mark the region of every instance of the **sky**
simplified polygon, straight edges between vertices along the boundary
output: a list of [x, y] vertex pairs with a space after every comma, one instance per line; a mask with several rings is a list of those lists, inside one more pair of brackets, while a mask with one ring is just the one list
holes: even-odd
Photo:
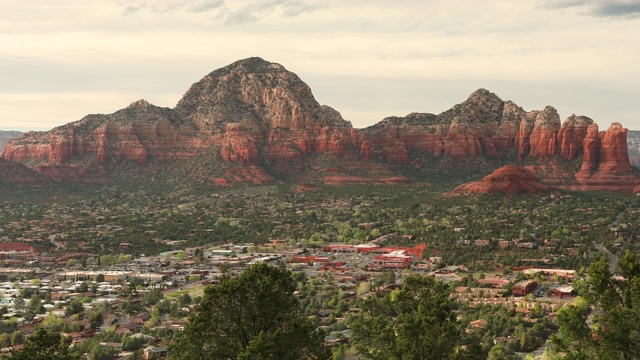
[[255, 56], [284, 65], [310, 86], [317, 101], [335, 108], [357, 128], [370, 126], [388, 116], [402, 116], [412, 112], [440, 113], [465, 100], [473, 91], [483, 87], [529, 111], [554, 105], [563, 120], [572, 114], [590, 116], [605, 130], [613, 121], [633, 130], [640, 130], [640, 0], [326, 0], [0, 0], [0, 130], [45, 130], [74, 121], [92, 113], [112, 113], [141, 98], [159, 106], [174, 107], [190, 85], [210, 72], [243, 58]]

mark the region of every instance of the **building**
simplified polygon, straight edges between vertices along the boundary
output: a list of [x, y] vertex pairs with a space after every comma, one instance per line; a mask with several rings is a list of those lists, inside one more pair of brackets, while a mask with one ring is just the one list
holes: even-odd
[[404, 269], [407, 268], [413, 261], [413, 257], [409, 255], [403, 250], [400, 250], [392, 252], [386, 254], [376, 255], [373, 260], [371, 264], [370, 263], [366, 269], [371, 270]]
[[573, 298], [575, 295], [572, 286], [565, 286], [567, 285], [556, 288], [552, 290], [553, 295], [558, 297], [561, 298]]
[[133, 272], [129, 271], [71, 271], [69, 272], [57, 273], [55, 277], [59, 280], [68, 280], [79, 281], [86, 280], [90, 279], [95, 281], [101, 274], [104, 278], [104, 281], [114, 283], [120, 280], [124, 280], [132, 276]]
[[498, 246], [502, 249], [511, 248], [513, 247], [513, 241], [507, 240], [502, 240], [498, 242]]
[[513, 285], [512, 290], [513, 295], [516, 296], [525, 296], [532, 292], [536, 288], [537, 284], [538, 283], [534, 280], [530, 279], [531, 280], [524, 280], [517, 283]]
[[532, 276], [537, 274], [541, 274], [545, 276], [551, 276], [555, 275], [555, 276], [567, 279], [575, 279], [575, 270], [555, 269], [530, 268], [522, 270], [523, 273]]
[[149, 346], [143, 349], [143, 354], [145, 360], [152, 358], [154, 354], [156, 358], [161, 358], [166, 357], [167, 353], [167, 347], [165, 346], [157, 347], [151, 346]]
[[483, 247], [491, 245], [490, 244], [490, 240], [482, 239], [477, 239], [479, 240], [475, 240], [475, 245]]
[[497, 277], [487, 277], [489, 278], [482, 279], [478, 279], [477, 282], [479, 284], [487, 284], [491, 285], [492, 288], [498, 288], [500, 289], [504, 287], [509, 284], [509, 280]]

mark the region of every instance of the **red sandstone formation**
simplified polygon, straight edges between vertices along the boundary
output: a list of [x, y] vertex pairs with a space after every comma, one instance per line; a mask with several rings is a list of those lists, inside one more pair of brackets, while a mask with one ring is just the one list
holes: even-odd
[[549, 191], [549, 187], [538, 180], [532, 172], [524, 168], [517, 166], [505, 166], [498, 169], [491, 174], [485, 177], [481, 181], [460, 185], [453, 190], [453, 194], [470, 194], [474, 193], [489, 194], [499, 193], [504, 194], [514, 194], [523, 193], [534, 194]]
[[[368, 128], [357, 130], [334, 109], [319, 105], [306, 84], [282, 66], [256, 58], [248, 58], [214, 71], [192, 85], [174, 109], [157, 107], [142, 100], [110, 115], [90, 115], [79, 121], [44, 132], [30, 132], [8, 144], [2, 156], [5, 160], [28, 163], [31, 168], [56, 180], [87, 181], [103, 181], [115, 165], [125, 161], [160, 170], [166, 163], [211, 154], [229, 164], [218, 170], [233, 169], [215, 182], [222, 185], [271, 181], [267, 171], [277, 174], [296, 175], [304, 171], [306, 162], [319, 157], [339, 165], [344, 158], [359, 157], [362, 168], [357, 176], [345, 175], [324, 178], [323, 182], [332, 184], [376, 182], [403, 183], [405, 178], [396, 178], [391, 174], [374, 174], [376, 163], [420, 169], [424, 163], [415, 160], [417, 156], [463, 160], [485, 157], [502, 158], [516, 157], [530, 166], [543, 166], [558, 159], [583, 159], [582, 169], [565, 186], [575, 186], [575, 180], [581, 189], [631, 191], [630, 165], [626, 149], [626, 130], [617, 124], [601, 135], [592, 119], [572, 115], [561, 125], [557, 111], [548, 105], [544, 110], [528, 112], [484, 89], [472, 93], [467, 100], [440, 114], [412, 113], [404, 117], [389, 117]], [[563, 181], [553, 174], [542, 172], [543, 178], [561, 186]], [[233, 163], [248, 167], [242, 172]], [[624, 185], [617, 187], [615, 181], [623, 181]]]
[[583, 141], [586, 137], [589, 126], [594, 124], [593, 120], [587, 117], [572, 115], [566, 119], [558, 133], [558, 141], [560, 148], [560, 156], [568, 160], [575, 160], [583, 148]]
[[618, 123], [614, 123], [604, 132], [598, 132], [598, 126], [594, 124], [589, 125], [583, 144], [584, 152], [582, 165], [580, 171], [574, 175], [580, 186], [580, 190], [612, 191], [621, 192], [634, 192], [638, 181], [633, 175], [627, 151], [627, 142], [626, 138], [627, 130]]

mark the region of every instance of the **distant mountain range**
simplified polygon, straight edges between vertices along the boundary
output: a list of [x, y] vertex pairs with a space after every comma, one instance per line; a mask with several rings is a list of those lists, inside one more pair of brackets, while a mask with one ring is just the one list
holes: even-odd
[[640, 168], [640, 131], [636, 130], [632, 130], [627, 132], [628, 152], [629, 156], [632, 166]]
[[627, 148], [627, 130], [615, 122], [605, 131], [599, 131], [597, 123], [587, 117], [572, 115], [562, 123], [556, 110], [549, 106], [539, 111], [528, 111], [484, 89], [477, 90], [465, 101], [440, 114], [412, 113], [403, 117], [389, 117], [370, 127], [357, 130], [335, 110], [316, 101], [310, 89], [299, 77], [282, 66], [259, 58], [248, 58], [214, 71], [192, 85], [175, 108], [161, 108], [142, 99], [112, 114], [89, 115], [80, 120], [43, 132], [30, 132], [9, 143], [1, 156], [6, 162], [19, 163], [55, 181], [83, 183], [107, 183], [131, 171], [154, 180], [164, 179], [170, 183], [189, 182], [214, 186], [234, 186], [240, 184], [264, 184], [274, 182], [300, 182], [311, 185], [369, 184], [373, 183], [400, 184], [437, 179], [477, 179], [505, 164], [523, 165], [547, 185], [578, 190], [600, 190], [633, 193], [638, 182], [631, 168]]
[[22, 132], [14, 131], [4, 131], [0, 130], [0, 153], [3, 151], [9, 141], [18, 138], [22, 135]]

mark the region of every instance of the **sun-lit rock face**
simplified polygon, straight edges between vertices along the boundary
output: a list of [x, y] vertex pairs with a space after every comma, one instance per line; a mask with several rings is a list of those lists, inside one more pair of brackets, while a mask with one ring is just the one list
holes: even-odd
[[308, 86], [295, 75], [280, 65], [257, 58], [249, 58], [212, 72], [190, 88], [174, 109], [160, 108], [142, 100], [132, 103], [129, 107], [109, 115], [90, 115], [79, 121], [59, 127], [47, 132], [31, 132], [9, 144], [2, 156], [5, 160], [20, 162], [32, 159], [39, 160], [38, 167], [63, 180], [65, 172], [75, 179], [77, 171], [71, 161], [82, 157], [95, 164], [130, 161], [145, 167], [151, 161], [164, 161], [188, 159], [206, 147], [219, 147], [221, 156], [225, 161], [254, 166], [260, 165], [263, 161], [298, 161], [313, 153], [328, 153], [334, 156], [340, 156], [353, 147], [351, 137], [353, 128], [336, 110], [316, 103]]
[[493, 194], [497, 193], [510, 195], [523, 193], [530, 194], [536, 194], [549, 191], [549, 187], [538, 180], [533, 172], [522, 167], [516, 166], [505, 166], [498, 169], [491, 174], [485, 177], [481, 181], [460, 185], [453, 190], [453, 194], [472, 194], [476, 193], [485, 194]]
[[614, 191], [623, 192], [632, 192], [639, 183], [632, 173], [627, 150], [627, 142], [626, 138], [627, 130], [618, 123], [613, 123], [605, 132], [598, 132], [598, 124], [590, 124], [583, 142], [584, 153], [581, 168], [575, 176], [582, 190]]
[[588, 117], [572, 115], [566, 119], [558, 133], [558, 140], [560, 151], [560, 156], [568, 160], [575, 160], [583, 150], [583, 142], [587, 134], [589, 126], [594, 124], [594, 121]]
[[[275, 172], [286, 177], [311, 168], [304, 165], [318, 156], [340, 167], [341, 159], [359, 158], [358, 171], [316, 180], [329, 184], [368, 182], [403, 183], [410, 180], [398, 170], [404, 166], [417, 170], [424, 165], [416, 162], [416, 156], [465, 161], [483, 158], [545, 166], [546, 172], [535, 172], [545, 181], [554, 177], [553, 185], [573, 182], [567, 186], [588, 190], [596, 189], [615, 190], [613, 179], [625, 181], [619, 191], [629, 191], [632, 180], [626, 146], [626, 129], [614, 124], [607, 132], [598, 133], [597, 125], [590, 118], [572, 115], [561, 124], [557, 111], [552, 107], [527, 112], [513, 102], [501, 100], [498, 96], [484, 89], [476, 90], [463, 102], [440, 114], [412, 113], [404, 117], [388, 117], [366, 129], [354, 129], [337, 110], [318, 104], [309, 88], [299, 77], [282, 66], [259, 58], [248, 58], [214, 71], [193, 84], [174, 109], [158, 107], [141, 100], [112, 114], [87, 116], [81, 120], [44, 132], [29, 132], [8, 144], [2, 155], [5, 160], [24, 163], [33, 169], [57, 180], [90, 181], [92, 176], [107, 174], [122, 162], [160, 169], [164, 163], [187, 160], [205, 153], [217, 157], [225, 165], [214, 177], [231, 183], [262, 183], [272, 181]], [[574, 176], [575, 168], [569, 173], [555, 174], [556, 159], [583, 160], [581, 170]], [[245, 172], [237, 170], [238, 166], [247, 168]], [[228, 169], [232, 173], [218, 177]]]
[[101, 163], [128, 160], [143, 166], [147, 164], [150, 158], [162, 160], [187, 158], [195, 153], [200, 141], [194, 137], [195, 129], [179, 120], [173, 110], [154, 106], [143, 100], [132, 103], [129, 107], [109, 115], [90, 115], [79, 121], [55, 128], [47, 132], [29, 132], [8, 144], [3, 154], [3, 158], [10, 161], [23, 161], [29, 159], [43, 160], [50, 166], [66, 164], [73, 159], [89, 156]]

